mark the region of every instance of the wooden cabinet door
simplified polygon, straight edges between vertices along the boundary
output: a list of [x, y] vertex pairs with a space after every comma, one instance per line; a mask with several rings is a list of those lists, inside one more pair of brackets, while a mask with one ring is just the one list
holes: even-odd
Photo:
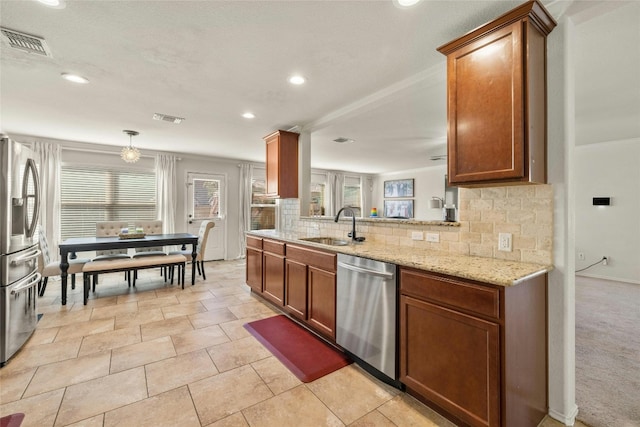
[[298, 198], [298, 140], [299, 134], [291, 132], [279, 130], [265, 137], [266, 147], [266, 190], [268, 195], [283, 198]]
[[279, 190], [278, 186], [279, 178], [280, 163], [279, 161], [280, 157], [279, 152], [279, 137], [275, 135], [266, 140], [266, 191], [268, 195], [279, 195]]
[[400, 380], [410, 389], [472, 426], [500, 426], [500, 362], [499, 325], [410, 297], [401, 294], [400, 319]]
[[308, 321], [311, 326], [320, 333], [335, 341], [336, 295], [336, 274], [310, 266], [308, 268], [308, 290], [309, 294], [308, 303]]
[[263, 279], [263, 255], [262, 251], [253, 248], [247, 247], [246, 252], [246, 282], [255, 292], [262, 293]]
[[264, 272], [263, 287], [263, 296], [272, 302], [280, 306], [284, 305], [284, 284], [285, 262], [285, 256], [264, 252], [263, 255], [263, 268]]
[[448, 76], [448, 174], [450, 183], [519, 179], [525, 177], [525, 148], [523, 118], [523, 46], [522, 23], [516, 22], [463, 47], [448, 56], [447, 62]]
[[307, 265], [303, 263], [287, 259], [285, 264], [286, 268], [285, 281], [285, 306], [288, 312], [293, 316], [303, 320], [307, 320]]

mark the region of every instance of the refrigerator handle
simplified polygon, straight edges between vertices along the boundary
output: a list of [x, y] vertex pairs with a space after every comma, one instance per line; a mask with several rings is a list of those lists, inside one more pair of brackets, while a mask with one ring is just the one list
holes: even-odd
[[[34, 197], [34, 206], [33, 215], [30, 222], [28, 216], [28, 209], [25, 208], [24, 212], [25, 218], [25, 236], [28, 238], [32, 238], [35, 232], [38, 220], [40, 204], [40, 192], [38, 175], [35, 161], [32, 159], [28, 159], [26, 165], [23, 178], [22, 194], [23, 200], [27, 201], [29, 197]], [[34, 194], [28, 194], [29, 174], [33, 178]]]
[[41, 277], [40, 273], [36, 272], [32, 273], [26, 280], [25, 278], [25, 283], [16, 286], [11, 290], [11, 294], [14, 295], [33, 286], [36, 283], [40, 281]]
[[12, 265], [14, 266], [22, 263], [36, 258], [41, 254], [40, 250], [36, 248], [28, 253], [19, 257], [12, 259], [11, 264]]

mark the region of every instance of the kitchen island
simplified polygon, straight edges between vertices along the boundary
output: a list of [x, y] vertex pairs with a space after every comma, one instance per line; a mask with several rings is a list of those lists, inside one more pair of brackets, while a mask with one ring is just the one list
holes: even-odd
[[[398, 312], [396, 317], [398, 336], [395, 348], [398, 362], [396, 379], [407, 392], [460, 425], [479, 426], [537, 426], [548, 412], [547, 383], [547, 274], [552, 266], [463, 255], [405, 246], [382, 244], [374, 241], [354, 242], [333, 237], [323, 238], [269, 230], [247, 232], [247, 282], [255, 293], [275, 304], [279, 309], [335, 345], [337, 282], [337, 254], [345, 254], [396, 264], [398, 268]], [[380, 298], [374, 295], [361, 295], [366, 300]]]

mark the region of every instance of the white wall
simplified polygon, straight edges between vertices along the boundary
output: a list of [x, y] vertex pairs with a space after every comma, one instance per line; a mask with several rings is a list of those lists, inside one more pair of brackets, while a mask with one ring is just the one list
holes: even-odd
[[446, 164], [436, 166], [426, 167], [422, 169], [381, 174], [375, 176], [373, 182], [372, 207], [377, 207], [379, 216], [383, 216], [384, 194], [384, 181], [402, 179], [414, 179], [414, 213], [415, 219], [424, 220], [442, 220], [442, 211], [439, 209], [429, 209], [429, 201], [433, 196], [444, 197], [445, 191], [444, 179], [447, 169]]
[[[635, 283], [640, 284], [640, 138], [635, 139], [577, 146], [575, 151], [576, 203], [576, 271], [597, 261], [603, 256], [610, 258], [607, 266], [597, 265], [577, 274], [581, 275]], [[611, 197], [611, 206], [592, 206], [592, 197]], [[578, 253], [584, 253], [585, 260], [578, 260]]]

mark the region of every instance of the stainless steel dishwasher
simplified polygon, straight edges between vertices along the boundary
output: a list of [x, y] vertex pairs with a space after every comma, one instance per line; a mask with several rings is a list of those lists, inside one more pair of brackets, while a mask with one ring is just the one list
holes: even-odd
[[397, 296], [396, 265], [354, 256], [338, 254], [337, 273], [336, 332], [336, 343], [357, 358], [381, 372], [394, 382], [397, 380], [396, 347], [396, 328]]

